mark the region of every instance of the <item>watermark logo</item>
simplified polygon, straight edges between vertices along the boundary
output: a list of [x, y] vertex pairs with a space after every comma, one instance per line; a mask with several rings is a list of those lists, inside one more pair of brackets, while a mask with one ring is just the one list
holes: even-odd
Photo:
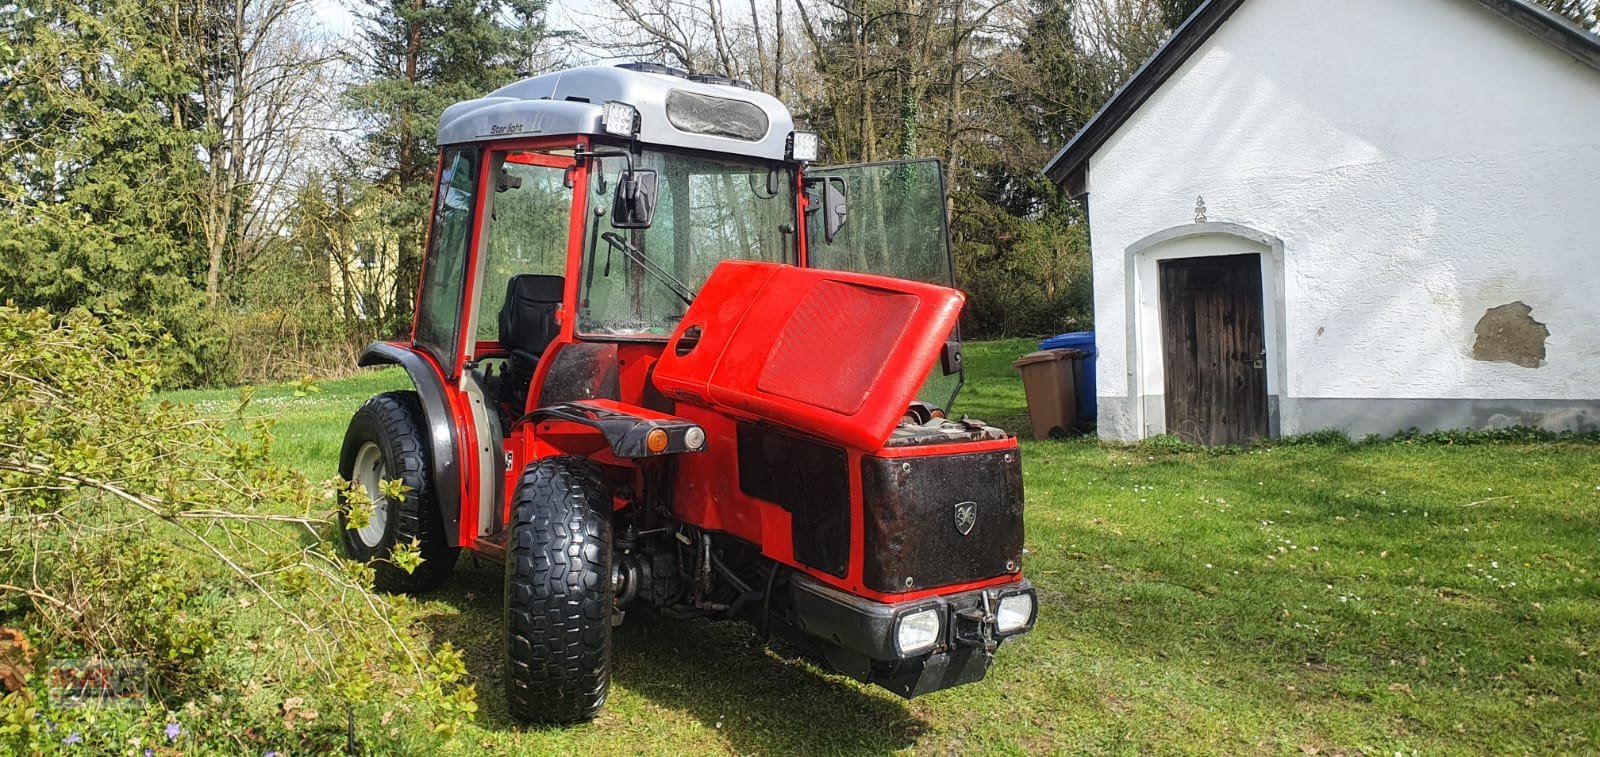
[[50, 696], [57, 704], [66, 707], [139, 707], [146, 703], [148, 668], [144, 661], [134, 658], [91, 659], [58, 659], [50, 661], [48, 680]]

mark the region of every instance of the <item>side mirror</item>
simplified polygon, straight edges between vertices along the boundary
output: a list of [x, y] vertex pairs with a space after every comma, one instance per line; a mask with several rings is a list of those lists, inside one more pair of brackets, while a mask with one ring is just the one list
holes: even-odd
[[822, 198], [825, 241], [831, 243], [847, 221], [847, 194], [846, 183], [843, 177], [824, 177]]
[[[847, 219], [847, 185], [844, 177], [825, 176], [805, 179], [805, 193], [809, 203], [806, 213], [809, 215], [819, 210], [819, 203], [823, 221], [822, 230], [825, 242], [831, 244], [839, 231], [843, 228]], [[814, 192], [819, 186], [821, 190], [820, 203]]]
[[656, 204], [658, 187], [657, 172], [652, 169], [630, 169], [624, 172], [617, 182], [612, 211], [612, 225], [617, 228], [629, 229], [648, 228], [651, 224]]
[[514, 189], [518, 189], [522, 187], [523, 181], [522, 177], [511, 173], [502, 166], [496, 170], [496, 193], [502, 193]]

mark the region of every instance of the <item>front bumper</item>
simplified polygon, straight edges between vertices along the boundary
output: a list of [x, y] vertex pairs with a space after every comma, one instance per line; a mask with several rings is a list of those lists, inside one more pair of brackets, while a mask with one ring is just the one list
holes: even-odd
[[[789, 582], [795, 628], [820, 646], [829, 664], [840, 672], [883, 687], [908, 698], [982, 680], [998, 646], [1007, 639], [1030, 631], [1036, 621], [1038, 604], [1033, 587], [1026, 579], [995, 587], [890, 604], [865, 599], [834, 588], [802, 574], [795, 574]], [[940, 617], [939, 633], [933, 645], [907, 653], [900, 650], [897, 640], [900, 619], [932, 608]], [[1001, 598], [1026, 593], [1034, 610], [1022, 626], [1000, 633], [995, 615]]]

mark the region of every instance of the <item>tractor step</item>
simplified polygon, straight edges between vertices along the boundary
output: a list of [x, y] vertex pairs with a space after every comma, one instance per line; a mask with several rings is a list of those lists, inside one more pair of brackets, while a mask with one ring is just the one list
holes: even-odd
[[488, 559], [503, 561], [508, 550], [509, 530], [503, 530], [478, 538], [471, 549], [476, 554]]

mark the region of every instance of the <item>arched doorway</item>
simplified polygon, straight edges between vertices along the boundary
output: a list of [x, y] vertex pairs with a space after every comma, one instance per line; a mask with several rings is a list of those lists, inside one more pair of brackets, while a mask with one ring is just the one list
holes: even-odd
[[1139, 398], [1135, 405], [1141, 436], [1169, 433], [1192, 443], [1212, 445], [1245, 443], [1253, 439], [1279, 436], [1277, 398], [1283, 390], [1283, 274], [1282, 243], [1275, 237], [1234, 223], [1199, 223], [1177, 227], [1148, 236], [1128, 248], [1128, 272], [1130, 396]]

